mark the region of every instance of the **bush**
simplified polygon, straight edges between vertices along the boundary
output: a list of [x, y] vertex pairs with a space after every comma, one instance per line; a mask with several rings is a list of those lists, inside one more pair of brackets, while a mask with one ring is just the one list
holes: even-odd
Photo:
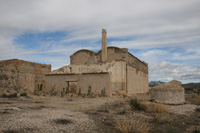
[[195, 127], [195, 129], [191, 132], [194, 133], [200, 133], [200, 130], [199, 129]]
[[91, 96], [91, 88], [90, 84], [88, 88], [88, 92], [87, 96]]
[[21, 96], [27, 96], [27, 94], [28, 93], [24, 92], [19, 95]]
[[200, 108], [196, 108], [195, 110], [196, 112], [200, 112]]
[[1, 97], [4, 98], [16, 98], [17, 97], [17, 93], [12, 93], [14, 94], [2, 94]]
[[64, 97], [65, 93], [65, 88], [63, 88], [63, 91], [61, 93], [61, 97]]
[[101, 89], [101, 97], [105, 97], [106, 95], [105, 87], [102, 91]]
[[68, 94], [70, 92], [69, 87], [68, 85], [66, 88], [66, 90], [65, 94]]
[[130, 103], [130, 105], [132, 109], [141, 110], [145, 110], [145, 106], [142, 104], [136, 99], [131, 99], [129, 105]]
[[194, 104], [199, 105], [200, 105], [200, 95], [196, 94], [195, 96], [194, 94]]
[[115, 125], [116, 129], [117, 129], [123, 133], [148, 133], [152, 128], [152, 126], [150, 124], [143, 121], [139, 119], [140, 120], [134, 120], [133, 117], [129, 118], [125, 117], [124, 119], [116, 118], [114, 118], [115, 122]]
[[79, 88], [78, 95], [79, 96], [81, 96], [81, 88]]
[[154, 118], [154, 121], [160, 123], [160, 124], [164, 123], [168, 123], [172, 121], [173, 120], [170, 116], [170, 114], [166, 113], [155, 113], [153, 114]]
[[155, 113], [166, 113], [168, 108], [166, 105], [160, 104], [154, 104], [152, 108], [148, 110], [147, 108], [147, 111]]

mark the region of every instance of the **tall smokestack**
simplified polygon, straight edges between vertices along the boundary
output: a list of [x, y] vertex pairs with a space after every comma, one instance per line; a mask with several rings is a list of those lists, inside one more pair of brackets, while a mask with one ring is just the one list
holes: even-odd
[[102, 60], [103, 62], [107, 61], [107, 34], [106, 29], [102, 29]]

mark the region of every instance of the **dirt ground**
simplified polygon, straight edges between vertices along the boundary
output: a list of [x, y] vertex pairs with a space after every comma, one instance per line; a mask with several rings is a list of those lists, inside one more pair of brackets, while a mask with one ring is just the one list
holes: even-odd
[[[63, 98], [37, 97], [21, 97], [17, 98], [0, 98], [0, 132], [5, 133], [25, 133], [29, 132], [34, 133], [53, 133], [57, 132], [62, 133], [116, 133], [120, 132], [115, 128], [115, 117], [126, 117], [132, 115], [136, 119], [142, 119], [146, 121], [152, 125], [152, 130], [149, 132], [156, 133], [160, 132], [165, 133], [176, 133], [191, 132], [196, 127], [200, 129], [200, 106], [192, 104], [188, 101], [183, 105], [178, 105], [168, 106], [167, 120], [159, 121], [155, 120], [155, 114], [143, 111], [132, 110], [128, 102], [129, 98], [107, 98], [103, 97], [95, 98], [68, 97]], [[165, 116], [163, 113], [159, 118]]]

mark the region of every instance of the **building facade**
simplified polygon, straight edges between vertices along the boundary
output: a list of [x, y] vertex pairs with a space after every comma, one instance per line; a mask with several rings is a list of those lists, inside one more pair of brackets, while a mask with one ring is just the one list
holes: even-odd
[[12, 60], [8, 60], [0, 61], [0, 93], [3, 94], [8, 92], [9, 94], [11, 91], [15, 92], [26, 91], [32, 93], [33, 93], [36, 91], [46, 92], [45, 91], [45, 74], [47, 74], [51, 72], [51, 65], [42, 64], [38, 63], [31, 62], [15, 59], [10, 59]]
[[94, 52], [86, 49], [80, 50], [76, 52], [70, 56], [70, 65], [68, 65], [53, 71], [46, 75], [45, 79], [46, 87], [46, 91], [50, 91], [53, 90], [58, 93], [62, 91], [65, 88], [74, 93], [77, 93], [81, 91], [82, 94], [88, 94], [88, 92], [95, 94], [100, 94], [105, 91], [106, 96], [110, 96], [120, 94], [126, 95], [130, 95], [140, 93], [145, 93], [149, 92], [148, 79], [148, 64], [145, 62], [140, 60], [136, 57], [130, 53], [129, 53], [127, 48], [107, 47], [107, 33], [104, 28], [102, 31], [102, 48], [99, 52]]

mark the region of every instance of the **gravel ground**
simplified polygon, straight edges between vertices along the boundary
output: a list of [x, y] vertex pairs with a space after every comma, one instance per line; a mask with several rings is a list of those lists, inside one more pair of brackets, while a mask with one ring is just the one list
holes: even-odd
[[0, 99], [0, 132], [8, 133], [9, 132], [18, 132], [22, 133], [29, 132], [37, 133], [39, 132], [44, 133], [67, 132], [67, 133], [78, 132], [91, 133], [96, 132], [100, 132], [96, 125], [94, 120], [89, 117], [85, 112], [92, 110], [97, 110], [99, 106], [117, 101], [120, 99], [106, 98], [50, 98], [20, 98], [16, 99]]
[[[154, 127], [152, 133], [163, 132], [183, 132], [185, 128], [194, 126], [199, 125], [199, 119], [200, 117], [199, 112], [195, 112], [195, 109], [200, 108], [200, 106], [195, 105], [191, 104], [177, 105], [168, 105], [168, 111], [173, 114], [169, 115], [176, 120], [169, 123], [157, 123], [154, 121], [152, 121], [154, 118], [151, 113], [143, 111], [132, 110], [129, 105], [128, 99], [124, 98], [101, 98], [103, 97], [95, 98], [83, 98], [69, 97], [65, 98], [33, 97], [21, 97], [17, 98], [0, 98], [0, 132], [5, 133], [109, 133], [118, 133], [113, 123], [113, 118], [117, 117], [122, 118], [130, 116], [134, 116], [135, 119], [142, 119], [146, 121], [151, 123]], [[179, 123], [186, 123], [187, 127], [184, 125]]]

